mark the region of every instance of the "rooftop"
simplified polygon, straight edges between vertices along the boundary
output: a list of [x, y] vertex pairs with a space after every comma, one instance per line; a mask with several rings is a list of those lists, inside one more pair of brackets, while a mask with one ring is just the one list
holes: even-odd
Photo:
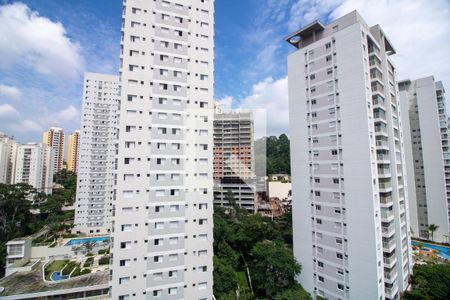
[[29, 272], [18, 272], [6, 277], [0, 279], [0, 286], [5, 289], [3, 293], [1, 293], [0, 297], [5, 296], [9, 296], [25, 294], [29, 294], [49, 291], [53, 291], [85, 287], [105, 284], [107, 286], [109, 277], [109, 270], [101, 271], [67, 280], [51, 283], [44, 282], [42, 275], [42, 269], [43, 263], [41, 263], [35, 269]]

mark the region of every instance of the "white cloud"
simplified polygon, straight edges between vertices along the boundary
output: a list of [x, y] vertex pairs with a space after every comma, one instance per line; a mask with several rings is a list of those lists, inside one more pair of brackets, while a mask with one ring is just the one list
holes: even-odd
[[299, 29], [303, 26], [318, 19], [320, 19], [325, 16], [344, 0], [297, 0], [295, 4], [291, 7], [287, 26], [289, 31], [293, 32]]
[[56, 118], [59, 122], [64, 122], [76, 120], [78, 117], [78, 111], [72, 104], [65, 109], [58, 112]]
[[398, 71], [399, 79], [414, 79], [431, 75], [435, 76], [436, 80], [442, 80], [448, 91], [450, 90], [450, 57], [449, 53], [450, 45], [450, 2], [443, 0], [435, 0], [431, 1], [423, 0], [397, 0], [393, 1], [385, 0], [346, 0], [332, 12], [331, 17], [334, 19], [356, 9], [363, 17], [369, 26], [380, 24], [398, 53], [393, 55]]
[[224, 98], [216, 100], [220, 105], [223, 109], [229, 109], [233, 107], [233, 101], [234, 101], [233, 97], [229, 96], [225, 96]]
[[37, 123], [31, 120], [24, 120], [17, 123], [12, 123], [10, 126], [11, 129], [16, 132], [42, 132], [44, 128]]
[[4, 104], [0, 105], [0, 118], [5, 119], [10, 119], [15, 118], [19, 116], [19, 112], [12, 106], [8, 104]]
[[21, 92], [17, 87], [0, 84], [0, 98], [15, 99], [19, 99], [21, 95]]
[[[288, 133], [289, 114], [288, 111], [288, 95], [287, 76], [278, 80], [273, 80], [271, 77], [266, 79], [253, 85], [252, 94], [242, 99], [231, 99], [231, 97], [227, 97], [219, 101], [227, 103], [231, 102], [237, 104], [232, 108], [245, 109], [264, 109], [267, 117], [267, 135], [278, 135], [282, 133]], [[258, 112], [258, 115], [263, 115]]]
[[0, 6], [0, 67], [10, 69], [17, 66], [25, 66], [34, 70], [39, 73], [56, 77], [73, 78], [77, 77], [83, 69], [83, 60], [80, 54], [80, 47], [66, 36], [66, 32], [64, 26], [58, 22], [54, 22], [47, 18], [40, 16], [36, 11], [31, 11], [29, 7], [22, 3], [14, 3]]

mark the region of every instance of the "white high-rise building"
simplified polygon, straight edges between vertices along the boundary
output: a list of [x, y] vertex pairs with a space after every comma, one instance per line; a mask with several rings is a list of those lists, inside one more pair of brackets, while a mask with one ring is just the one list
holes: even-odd
[[213, 179], [212, 174], [213, 132], [214, 0], [187, 0], [183, 1], [161, 0], [150, 1], [126, 0], [123, 6], [123, 17], [121, 55], [121, 99], [119, 129], [117, 181], [114, 208], [111, 290], [111, 299], [211, 299], [213, 283], [212, 277], [213, 237]]
[[49, 195], [52, 191], [53, 177], [53, 157], [52, 148], [42, 143], [30, 143], [17, 146], [17, 150], [14, 177], [14, 184], [23, 183], [31, 185], [39, 192], [43, 192]]
[[9, 184], [13, 184], [14, 180], [15, 163], [17, 150], [17, 142], [12, 138], [6, 135], [2, 132], [0, 132], [0, 183]]
[[330, 300], [345, 299], [400, 299], [400, 293], [407, 288], [411, 267], [408, 202], [401, 122], [395, 68], [390, 56], [396, 52], [379, 25], [369, 27], [355, 10], [327, 25], [317, 21], [312, 23], [289, 36], [286, 40], [298, 49], [288, 57], [289, 94], [292, 174], [294, 254], [303, 267], [298, 279], [306, 290], [315, 297], [320, 296]]
[[118, 76], [92, 73], [85, 73], [81, 124], [78, 163], [77, 186], [75, 209], [75, 225], [73, 231], [89, 234], [103, 234], [111, 231], [111, 220], [113, 207], [115, 172], [115, 160], [117, 141], [118, 112], [120, 100], [119, 98], [120, 92]]
[[448, 124], [444, 94], [445, 93], [442, 83], [430, 76], [415, 80], [406, 80], [399, 83], [401, 105], [402, 105], [405, 142], [405, 150], [408, 172], [408, 190], [410, 202], [410, 215], [412, 234], [418, 237], [427, 239], [431, 238], [428, 226], [432, 224], [440, 226], [433, 234], [433, 239], [440, 242], [448, 242], [449, 238], [450, 172], [450, 158]]
[[256, 202], [256, 184], [255, 161], [254, 136], [254, 128], [253, 115], [251, 112], [239, 111], [225, 111], [217, 110], [214, 116], [214, 205], [225, 206], [229, 206], [228, 193], [232, 192], [237, 205], [248, 210], [250, 212], [255, 212]]
[[53, 156], [54, 154], [53, 162], [54, 166], [53, 173], [56, 173], [63, 169], [64, 155], [64, 151], [65, 135], [63, 129], [58, 127], [51, 127], [49, 130], [43, 133], [43, 139], [42, 143], [43, 143], [49, 146], [53, 149]]

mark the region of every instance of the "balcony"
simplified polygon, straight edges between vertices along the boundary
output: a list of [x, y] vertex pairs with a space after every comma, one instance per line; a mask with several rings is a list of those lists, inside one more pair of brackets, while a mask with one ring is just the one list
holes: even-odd
[[391, 268], [397, 263], [397, 259], [396, 255], [393, 255], [389, 257], [383, 257], [383, 261], [385, 266], [385, 268]]
[[382, 220], [382, 221], [387, 223], [394, 219], [394, 214], [392, 210], [381, 210], [381, 215], [380, 213]]
[[395, 226], [396, 225], [392, 224], [387, 227], [382, 226], [382, 233], [383, 237], [388, 238], [392, 236], [395, 232]]

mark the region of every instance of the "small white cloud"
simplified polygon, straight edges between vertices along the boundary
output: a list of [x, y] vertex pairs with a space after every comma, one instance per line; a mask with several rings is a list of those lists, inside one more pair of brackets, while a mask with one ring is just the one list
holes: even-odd
[[227, 96], [221, 99], [218, 99], [217, 101], [223, 109], [231, 109], [233, 106], [233, 98], [231, 96]]
[[50, 75], [57, 77], [70, 78], [74, 78], [80, 75], [83, 69], [83, 60], [80, 54], [80, 49], [79, 45], [68, 38], [64, 27], [61, 23], [52, 21], [45, 17], [40, 16], [37, 11], [33, 11], [25, 4], [16, 2], [16, 3], [0, 6], [0, 68], [10, 69], [16, 66], [25, 66], [32, 69], [41, 74]]
[[[287, 76], [278, 80], [273, 80], [271, 77], [266, 79], [253, 85], [252, 94], [242, 99], [235, 101], [232, 99], [232, 102], [239, 103], [237, 108], [244, 109], [258, 109], [258, 114], [259, 116], [263, 115], [259, 110], [260, 108], [265, 110], [267, 118], [267, 135], [278, 135], [282, 133], [289, 133], [288, 93]], [[227, 98], [232, 98], [230, 97], [224, 98], [229, 101]]]
[[29, 120], [25, 120], [17, 123], [12, 123], [10, 126], [11, 129], [16, 132], [42, 132], [44, 128], [37, 123], [33, 121]]
[[0, 84], [0, 98], [13, 99], [19, 99], [21, 96], [21, 92], [17, 87]]
[[59, 122], [63, 122], [70, 121], [74, 120], [78, 118], [78, 110], [72, 105], [71, 105], [66, 108], [67, 109], [62, 110], [57, 113], [57, 118]]
[[15, 118], [19, 116], [19, 112], [12, 106], [8, 104], [4, 104], [0, 105], [0, 118], [5, 119], [10, 119]]

